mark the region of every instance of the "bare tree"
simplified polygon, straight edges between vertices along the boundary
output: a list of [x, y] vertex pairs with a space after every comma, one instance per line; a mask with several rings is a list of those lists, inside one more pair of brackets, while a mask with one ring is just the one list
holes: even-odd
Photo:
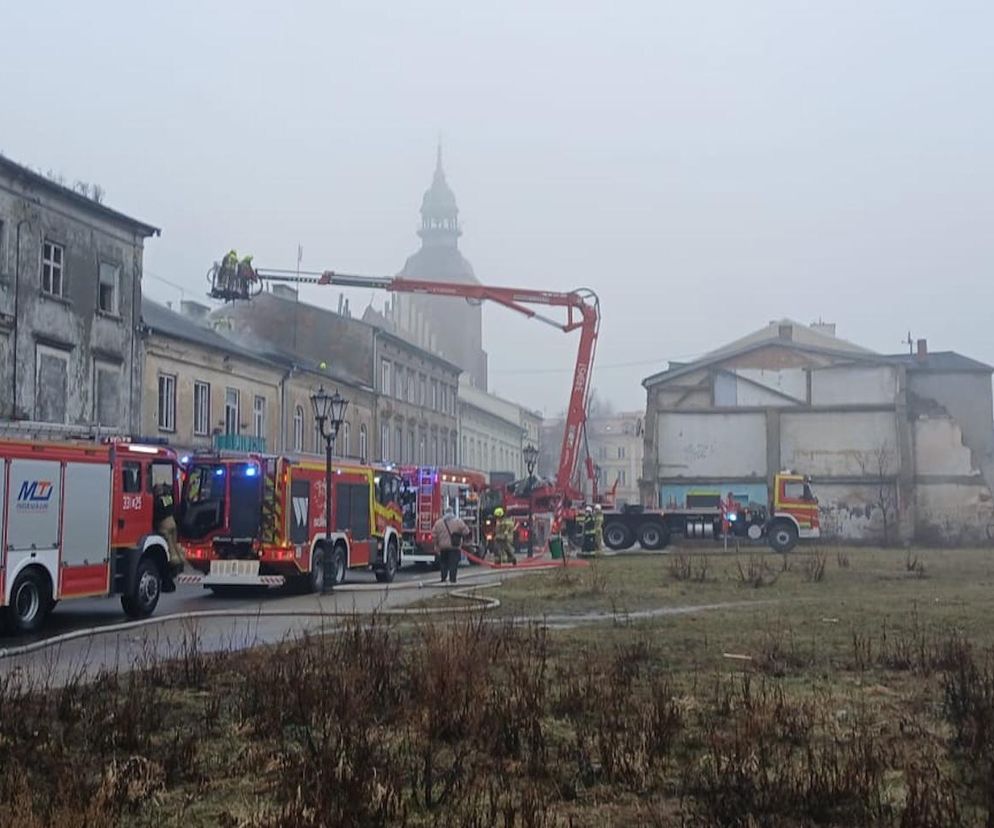
[[891, 447], [885, 443], [874, 449], [855, 453], [863, 476], [870, 479], [874, 494], [872, 505], [881, 516], [882, 541], [885, 546], [891, 545], [892, 533], [898, 518], [898, 502], [896, 488], [891, 470], [895, 456]]

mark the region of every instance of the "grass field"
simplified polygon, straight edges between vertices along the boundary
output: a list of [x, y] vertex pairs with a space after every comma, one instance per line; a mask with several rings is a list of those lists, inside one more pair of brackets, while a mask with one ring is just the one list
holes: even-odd
[[[511, 578], [495, 592], [503, 602], [496, 618], [465, 617], [395, 626], [383, 620], [351, 624], [340, 634], [248, 653], [207, 657], [190, 642], [181, 660], [40, 694], [0, 683], [0, 825], [314, 826], [361, 825], [881, 825], [914, 826], [986, 824], [994, 806], [994, 624], [991, 611], [994, 557], [990, 551], [810, 549], [785, 557], [762, 553], [703, 556], [689, 547], [686, 554], [605, 557], [588, 568]], [[545, 629], [540, 618], [554, 619], [561, 629]]]

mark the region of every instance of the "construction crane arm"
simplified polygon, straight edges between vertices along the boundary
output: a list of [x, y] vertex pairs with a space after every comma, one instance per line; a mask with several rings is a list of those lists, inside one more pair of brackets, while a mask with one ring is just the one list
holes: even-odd
[[[386, 290], [390, 292], [459, 298], [478, 304], [487, 301], [504, 306], [526, 317], [536, 319], [567, 333], [580, 329], [580, 338], [555, 485], [558, 492], [573, 496], [577, 494], [573, 484], [586, 418], [591, 373], [599, 330], [600, 311], [598, 296], [586, 288], [562, 292], [392, 277], [355, 275], [330, 271], [302, 271], [283, 269], [253, 268], [247, 281], [240, 281], [238, 274], [224, 272], [223, 265], [215, 265], [209, 275], [212, 297], [229, 301], [240, 298], [249, 299], [260, 291], [263, 281]], [[566, 320], [557, 320], [539, 313], [532, 306], [562, 307], [566, 310]], [[589, 476], [591, 465], [588, 461], [586, 470]]]

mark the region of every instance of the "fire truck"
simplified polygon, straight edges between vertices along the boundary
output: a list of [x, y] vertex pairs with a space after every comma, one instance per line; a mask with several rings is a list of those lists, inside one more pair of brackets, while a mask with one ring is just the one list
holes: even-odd
[[776, 552], [789, 552], [802, 539], [816, 539], [820, 537], [820, 526], [818, 502], [812, 491], [809, 478], [788, 470], [775, 474], [772, 503], [740, 503], [733, 498], [722, 500], [721, 494], [708, 494], [683, 508], [660, 510], [646, 510], [640, 507], [630, 507], [620, 511], [604, 512], [603, 536], [606, 547], [615, 550], [627, 549], [638, 543], [646, 551], [665, 548], [674, 534], [693, 540], [718, 540], [726, 535], [734, 539], [756, 541], [765, 539]]
[[164, 446], [113, 440], [104, 443], [0, 440], [0, 609], [8, 625], [20, 633], [38, 630], [53, 607], [61, 600], [120, 594], [123, 611], [133, 619], [153, 614], [165, 582], [171, 583], [168, 571], [168, 546], [165, 538], [154, 532], [154, 488], [165, 486], [172, 490], [174, 502], [178, 493], [176, 454]]
[[483, 519], [481, 507], [488, 490], [486, 478], [482, 474], [465, 470], [430, 467], [404, 467], [399, 470], [402, 482], [403, 527], [402, 564], [434, 565], [437, 560], [437, 551], [434, 547], [432, 528], [447, 508], [452, 508], [455, 514], [467, 524], [471, 534], [465, 545], [473, 550], [482, 548], [481, 530]]
[[[379, 582], [392, 583], [401, 561], [401, 478], [392, 469], [355, 463], [334, 464], [331, 498], [332, 516], [330, 528], [326, 519], [326, 463], [282, 455], [242, 454], [195, 455], [185, 465], [185, 477], [179, 507], [179, 533], [190, 565], [202, 575], [180, 578], [186, 583], [199, 583], [220, 595], [245, 586], [288, 586], [303, 593], [322, 590], [326, 571], [337, 585], [343, 582], [349, 569], [371, 569]], [[332, 556], [327, 570], [324, 557]]]

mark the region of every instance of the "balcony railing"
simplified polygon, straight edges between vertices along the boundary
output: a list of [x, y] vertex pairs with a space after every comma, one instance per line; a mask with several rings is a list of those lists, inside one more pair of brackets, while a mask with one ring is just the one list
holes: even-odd
[[213, 436], [213, 446], [215, 450], [220, 451], [252, 452], [263, 453], [266, 451], [266, 439], [262, 437], [234, 434], [221, 434]]

